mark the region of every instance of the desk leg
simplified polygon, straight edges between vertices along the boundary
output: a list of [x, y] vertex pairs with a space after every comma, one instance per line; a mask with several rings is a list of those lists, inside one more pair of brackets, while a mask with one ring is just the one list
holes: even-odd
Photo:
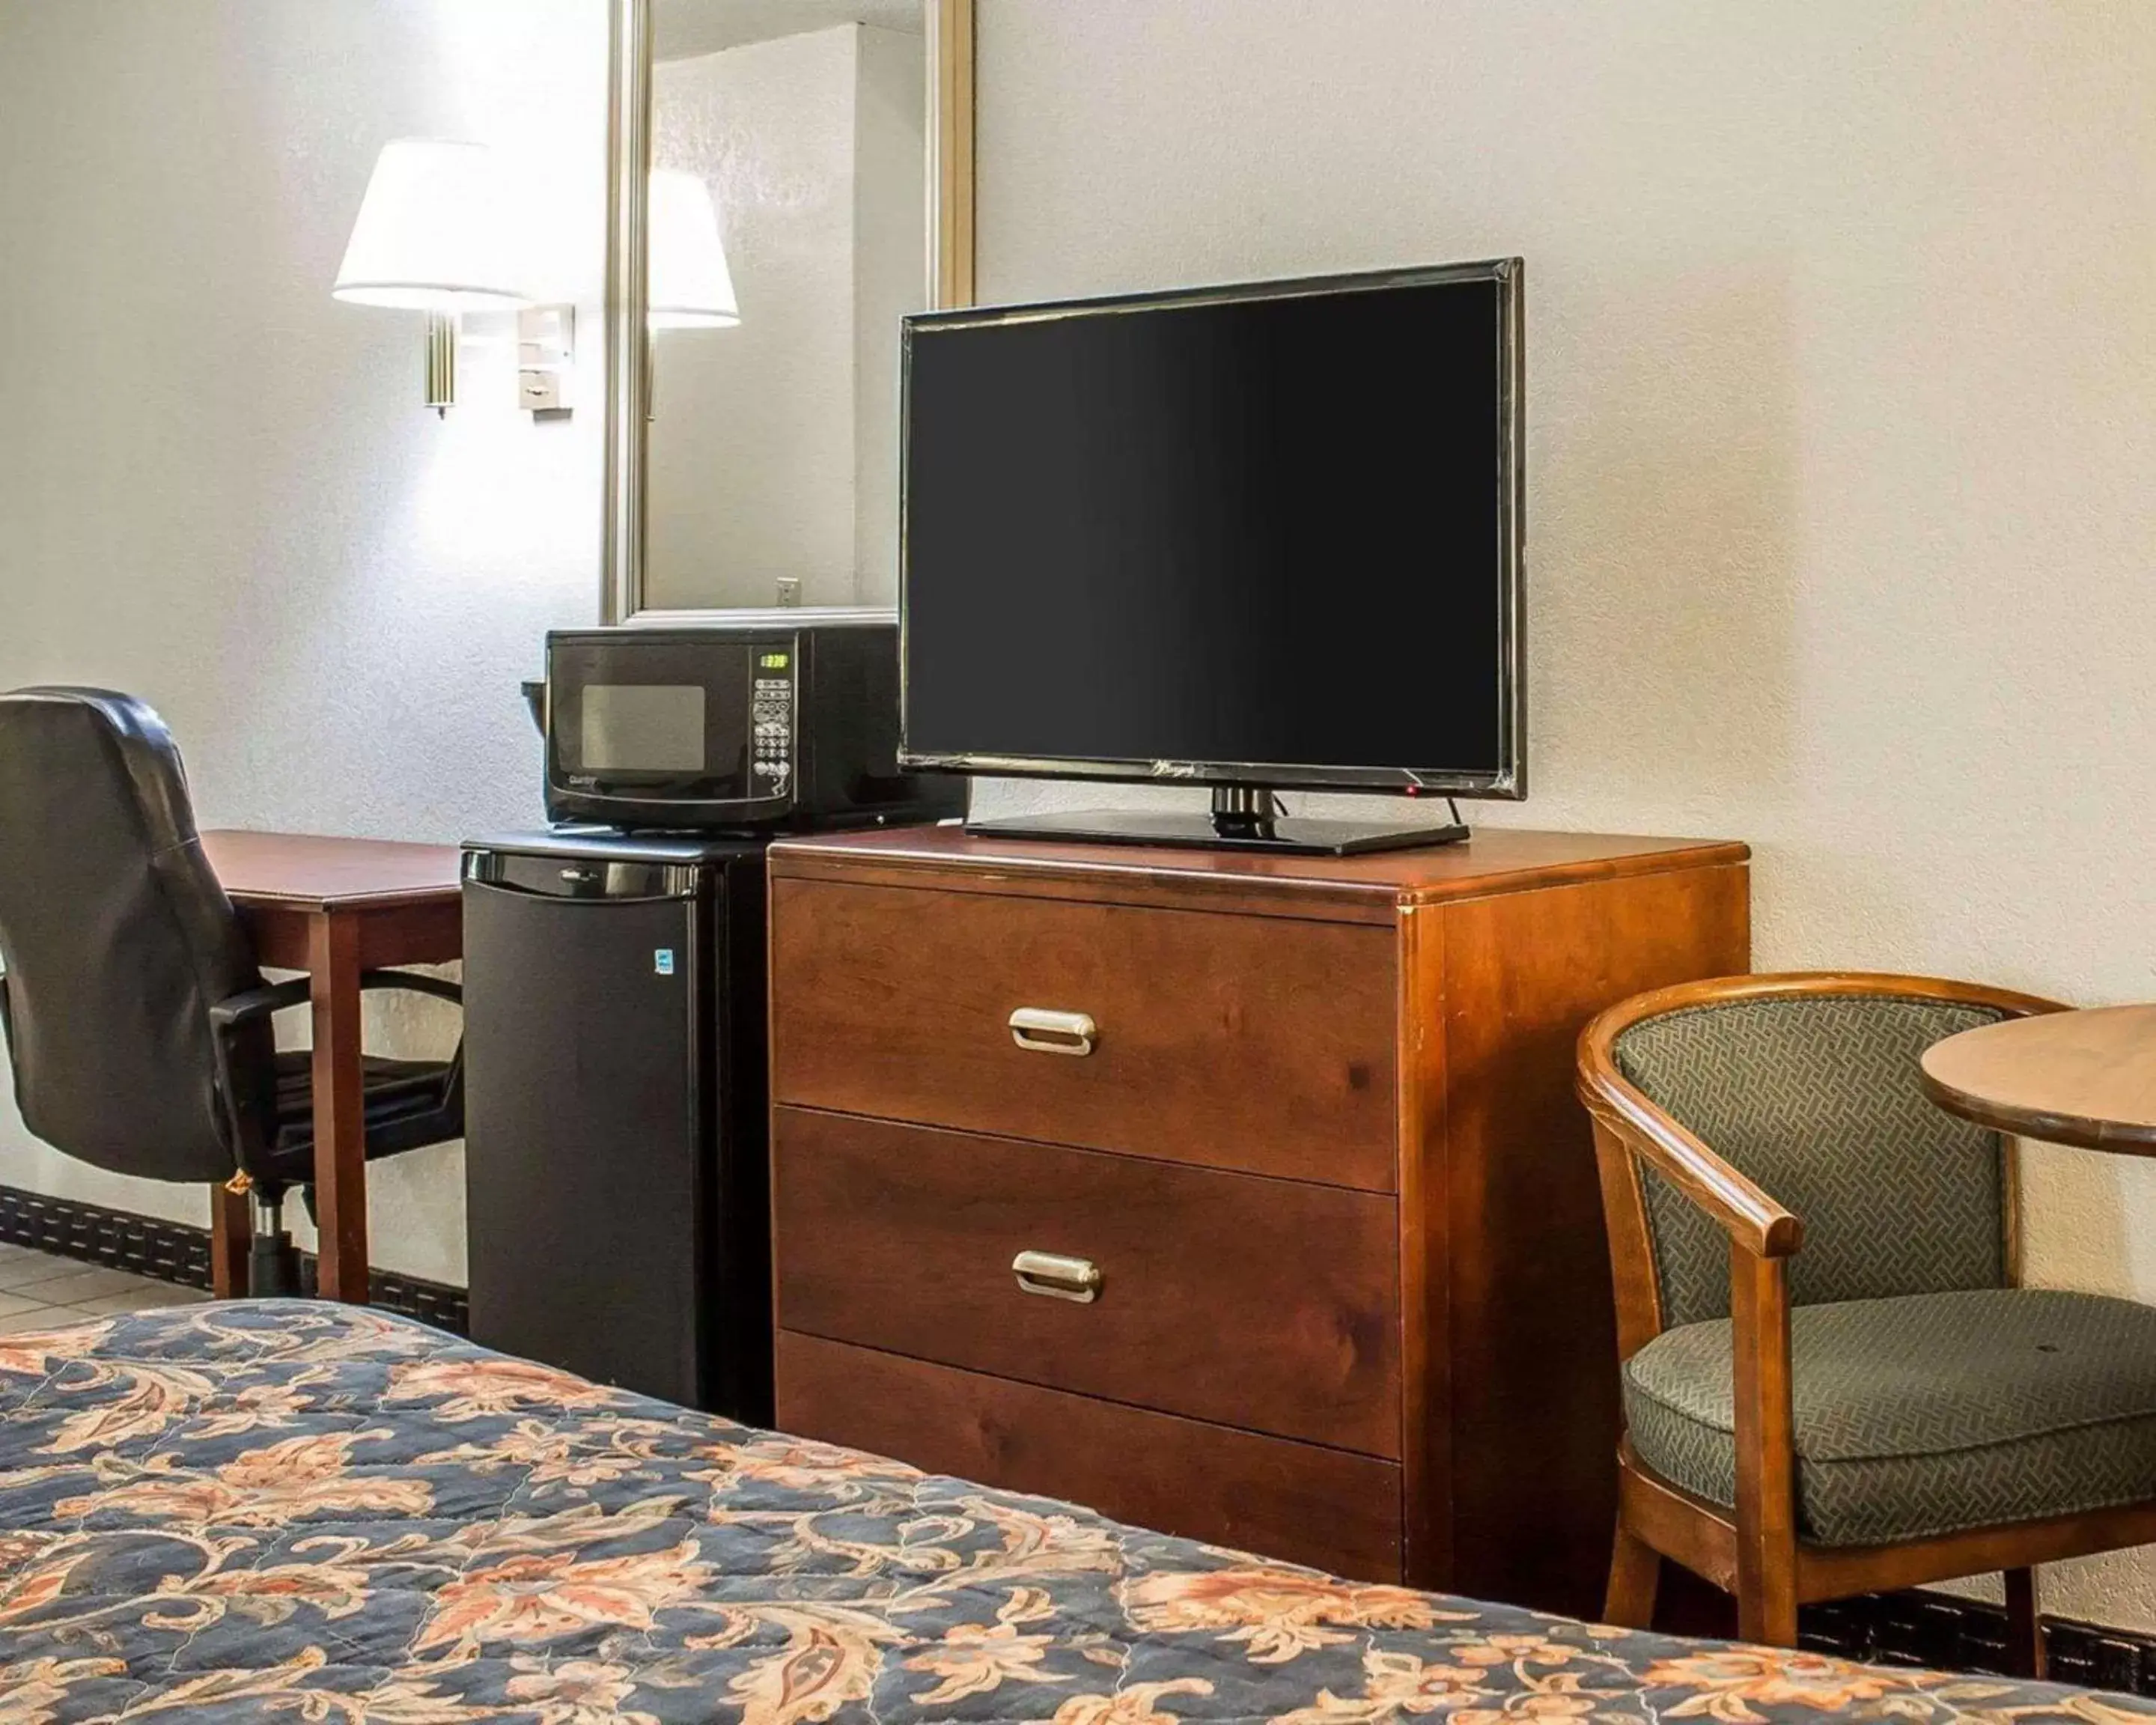
[[365, 1305], [369, 1298], [368, 1255], [357, 919], [331, 911], [311, 916], [308, 932], [313, 1044], [312, 1068], [315, 1127], [315, 1174], [319, 1236], [318, 1292], [323, 1297]]
[[236, 1193], [223, 1182], [211, 1186], [213, 1221], [212, 1230], [211, 1268], [213, 1296], [219, 1299], [243, 1296], [249, 1292], [252, 1223], [249, 1196], [245, 1192]]

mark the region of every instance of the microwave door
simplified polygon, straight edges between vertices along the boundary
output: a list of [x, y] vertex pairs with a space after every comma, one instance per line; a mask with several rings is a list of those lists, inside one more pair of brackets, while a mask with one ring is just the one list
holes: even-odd
[[578, 798], [632, 806], [737, 804], [769, 793], [752, 781], [752, 675], [749, 649], [742, 646], [687, 645], [649, 640], [558, 648], [550, 690], [550, 768], [554, 782]]

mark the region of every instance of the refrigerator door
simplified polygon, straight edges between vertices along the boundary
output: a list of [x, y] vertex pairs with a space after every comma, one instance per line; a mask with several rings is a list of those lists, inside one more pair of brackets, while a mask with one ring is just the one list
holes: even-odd
[[719, 871], [551, 857], [507, 859], [478, 852], [467, 859], [465, 911], [468, 1139], [465, 1157], [471, 1337], [483, 1344], [691, 1406], [708, 1405], [703, 1287], [709, 1214], [711, 928]]

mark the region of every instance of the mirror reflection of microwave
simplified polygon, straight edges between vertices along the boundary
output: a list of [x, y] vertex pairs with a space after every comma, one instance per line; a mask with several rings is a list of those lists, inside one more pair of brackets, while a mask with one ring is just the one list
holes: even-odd
[[767, 827], [804, 829], [932, 820], [964, 812], [963, 778], [900, 772], [896, 761], [899, 724], [898, 644], [896, 619], [872, 614], [862, 620], [717, 623], [681, 627], [630, 626], [551, 632], [547, 637], [546, 696], [546, 811], [550, 822], [595, 823], [630, 829], [720, 831]]

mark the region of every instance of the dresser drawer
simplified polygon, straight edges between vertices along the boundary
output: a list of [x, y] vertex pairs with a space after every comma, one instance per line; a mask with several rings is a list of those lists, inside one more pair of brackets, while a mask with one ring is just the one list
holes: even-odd
[[[1395, 959], [1391, 931], [1355, 925], [783, 879], [773, 883], [773, 1072], [776, 1101], [1389, 1192], [1395, 1186]], [[1020, 1047], [1011, 1015], [1026, 1009], [1091, 1020], [1090, 1050], [1050, 1029], [1029, 1034], [1045, 1047]]]
[[1394, 1463], [1220, 1427], [783, 1332], [778, 1337], [778, 1422], [783, 1430], [905, 1461], [930, 1471], [1077, 1503], [1118, 1520], [1367, 1580], [1398, 1581], [1402, 1574], [1401, 1471]]
[[[1391, 1457], [1399, 1454], [1397, 1206], [1383, 1196], [783, 1107], [774, 1118], [778, 1322], [783, 1327], [1143, 1406]], [[1086, 1302], [1023, 1288], [1013, 1261], [1028, 1250], [1091, 1263], [1101, 1280]]]

